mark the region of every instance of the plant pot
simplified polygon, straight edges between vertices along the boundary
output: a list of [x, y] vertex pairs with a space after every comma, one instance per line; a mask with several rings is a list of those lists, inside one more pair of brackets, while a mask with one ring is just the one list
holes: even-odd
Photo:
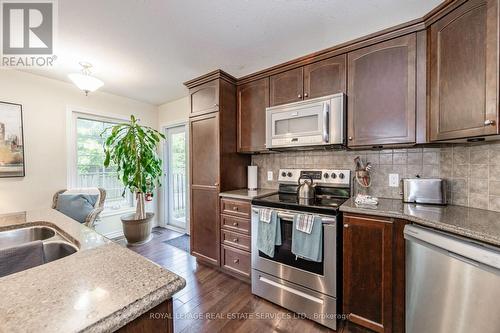
[[154, 216], [154, 213], [146, 213], [147, 217], [144, 219], [135, 220], [135, 214], [126, 215], [121, 217], [123, 228], [124, 235], [129, 245], [139, 245], [144, 244], [150, 241], [152, 237], [151, 236], [152, 223], [151, 222]]

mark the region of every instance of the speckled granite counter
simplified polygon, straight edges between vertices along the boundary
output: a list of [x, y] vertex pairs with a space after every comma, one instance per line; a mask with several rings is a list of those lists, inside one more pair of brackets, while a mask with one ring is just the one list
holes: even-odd
[[0, 332], [111, 332], [123, 326], [159, 304], [171, 298], [173, 294], [185, 286], [185, 280], [126, 248], [116, 244], [54, 210], [44, 210], [16, 214], [0, 215], [0, 231], [32, 225], [46, 225], [54, 228], [79, 248], [77, 253], [47, 264], [0, 278]]
[[236, 190], [228, 191], [220, 193], [220, 197], [224, 197], [243, 200], [247, 200], [250, 201], [255, 198], [259, 198], [265, 196], [277, 193], [278, 191], [275, 189], [258, 189], [254, 191], [250, 191], [246, 189], [240, 189]]
[[452, 205], [444, 206], [405, 204], [401, 200], [391, 199], [379, 199], [379, 204], [373, 208], [364, 206], [360, 207], [355, 204], [353, 199], [351, 198], [340, 207], [341, 211], [346, 212], [372, 215], [376, 216], [389, 217], [408, 220], [415, 223], [467, 237], [494, 245], [500, 246], [500, 213], [492, 211], [478, 209]]

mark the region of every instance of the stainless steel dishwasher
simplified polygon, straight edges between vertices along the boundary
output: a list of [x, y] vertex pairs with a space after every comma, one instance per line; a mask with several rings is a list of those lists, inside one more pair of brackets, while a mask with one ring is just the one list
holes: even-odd
[[404, 232], [406, 243], [406, 333], [469, 333], [473, 332], [484, 333], [500, 333], [500, 252], [497, 248], [429, 229], [412, 225], [406, 225]]

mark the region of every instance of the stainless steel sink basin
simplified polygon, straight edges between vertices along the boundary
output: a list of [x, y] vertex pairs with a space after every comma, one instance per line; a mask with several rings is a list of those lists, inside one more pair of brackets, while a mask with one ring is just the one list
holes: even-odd
[[54, 237], [56, 234], [55, 230], [47, 227], [39, 226], [32, 227], [17, 229], [9, 230], [0, 232], [0, 248], [5, 248], [26, 243], [33, 241], [40, 240], [45, 240]]
[[48, 242], [44, 243], [43, 248], [44, 246], [45, 263], [50, 262], [67, 256], [73, 254], [77, 252], [77, 248], [70, 244], [65, 242], [53, 241], [55, 242]]
[[[0, 277], [8, 275], [31, 268], [37, 265], [48, 263], [68, 256], [77, 252], [78, 248], [66, 239], [53, 228], [42, 226], [35, 226], [31, 227], [2, 231], [0, 233], [0, 250], [5, 249], [4, 255], [0, 256]], [[43, 257], [40, 256], [34, 263], [24, 264], [22, 259], [19, 261], [15, 254], [16, 250], [9, 248], [14, 248], [20, 245], [26, 244], [35, 241], [41, 241], [43, 245]], [[37, 256], [36, 252], [29, 250], [31, 254]], [[36, 246], [33, 250], [36, 251]]]

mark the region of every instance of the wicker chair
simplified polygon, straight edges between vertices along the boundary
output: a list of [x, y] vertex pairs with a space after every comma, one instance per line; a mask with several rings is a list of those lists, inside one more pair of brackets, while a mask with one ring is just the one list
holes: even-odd
[[104, 203], [106, 196], [106, 191], [101, 188], [93, 187], [91, 188], [78, 188], [69, 190], [65, 189], [59, 191], [55, 193], [53, 197], [52, 208], [54, 209], [56, 208], [59, 195], [64, 193], [69, 194], [83, 194], [98, 195], [98, 198], [94, 207], [94, 209], [87, 217], [84, 223], [87, 227], [93, 228], [95, 222], [99, 215], [104, 209]]

